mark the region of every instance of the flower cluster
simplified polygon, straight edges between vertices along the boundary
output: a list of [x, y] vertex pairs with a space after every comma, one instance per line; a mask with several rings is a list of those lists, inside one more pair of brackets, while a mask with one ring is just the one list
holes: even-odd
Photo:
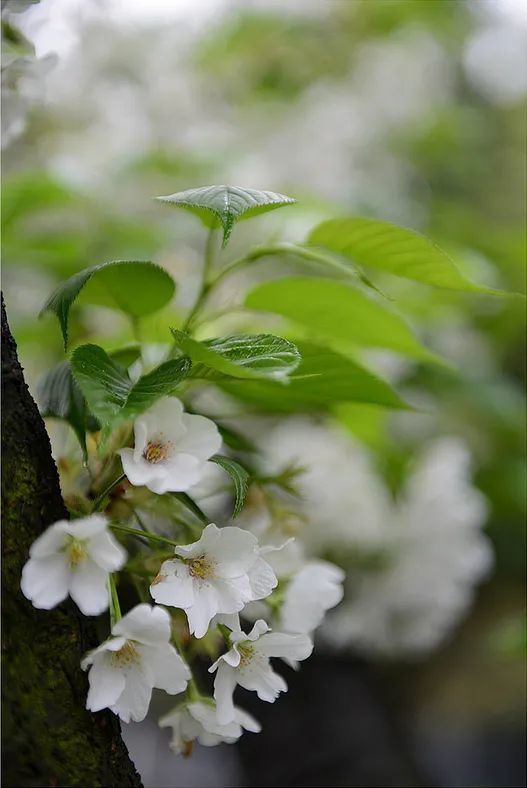
[[[296, 417], [281, 421], [279, 427], [258, 436], [265, 473], [272, 474], [296, 462], [304, 466], [296, 481], [300, 499], [287, 501], [288, 509], [293, 508], [302, 530], [302, 547], [313, 555], [335, 555], [347, 570], [344, 602], [326, 618], [319, 633], [323, 644], [332, 648], [353, 650], [385, 659], [424, 655], [445, 639], [472, 603], [476, 585], [487, 576], [493, 565], [492, 546], [483, 531], [487, 510], [485, 498], [471, 483], [471, 456], [464, 442], [454, 437], [436, 438], [423, 448], [395, 501], [365, 448], [334, 427], [305, 418]], [[315, 598], [304, 614], [313, 618], [325, 599], [342, 592], [342, 571], [332, 566], [323, 570], [319, 561], [310, 562], [298, 571], [301, 558], [296, 542], [280, 554], [281, 567], [272, 562], [277, 573], [288, 571], [282, 560], [287, 557], [295, 572], [280, 610], [280, 627], [291, 632], [290, 611], [297, 622], [310, 590]], [[264, 538], [276, 529], [276, 520], [282, 519], [282, 535], [290, 529], [291, 511], [273, 518], [268, 501], [256, 498], [245, 510], [244, 524]]]
[[[96, 498], [92, 513], [78, 519], [54, 523], [31, 546], [29, 559], [23, 569], [21, 589], [36, 607], [51, 609], [69, 595], [85, 615], [98, 615], [110, 609], [110, 637], [83, 657], [81, 668], [88, 672], [89, 688], [86, 705], [92, 713], [108, 707], [126, 723], [145, 719], [154, 687], [172, 695], [185, 694], [173, 710], [159, 720], [160, 726], [173, 728], [172, 750], [188, 755], [195, 740], [206, 746], [237, 740], [244, 730], [259, 732], [260, 724], [233, 702], [236, 685], [257, 693], [261, 700], [273, 703], [287, 688], [286, 680], [271, 667], [271, 658], [278, 658], [293, 666], [310, 656], [313, 648], [312, 634], [328, 610], [342, 599], [343, 572], [331, 563], [301, 559], [301, 551], [292, 538], [262, 545], [253, 531], [240, 526], [182, 522], [189, 527], [175, 540], [146, 529], [135, 498], [145, 507], [144, 495], [182, 496], [194, 513], [202, 511], [189, 495], [203, 481], [222, 442], [217, 426], [207, 417], [185, 413], [181, 402], [174, 397], [164, 397], [137, 418], [134, 424], [134, 445], [118, 449], [124, 473], [113, 484], [114, 490], [121, 486], [121, 504], [104, 493]], [[136, 577], [140, 565], [153, 605], [141, 601], [122, 616], [116, 584], [130, 572]], [[208, 672], [215, 674], [210, 696], [199, 689], [192, 673], [190, 653], [198, 651], [207, 638], [206, 654], [215, 648], [217, 657]], [[239, 619], [254, 620], [259, 606], [272, 616], [273, 629], [260, 615], [247, 633]], [[142, 528], [137, 530], [120, 518], [127, 509], [133, 511]], [[144, 541], [163, 548], [164, 554], [144, 549]], [[118, 540], [134, 538], [131, 555]], [[105, 505], [106, 514], [95, 510]], [[198, 537], [188, 542], [190, 532]], [[280, 566], [288, 566], [286, 576]]]

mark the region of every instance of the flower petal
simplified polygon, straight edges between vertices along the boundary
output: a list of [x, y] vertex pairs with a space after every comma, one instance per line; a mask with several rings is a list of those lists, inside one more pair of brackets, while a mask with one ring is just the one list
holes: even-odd
[[68, 594], [71, 575], [68, 561], [64, 553], [59, 553], [40, 558], [30, 558], [23, 568], [21, 582], [21, 589], [24, 596], [31, 601], [34, 607], [42, 609], [51, 609], [64, 600]]
[[67, 540], [67, 532], [66, 527], [69, 523], [65, 520], [61, 520], [48, 527], [31, 545], [29, 553], [31, 558], [42, 558], [53, 554], [61, 550]]
[[158, 606], [152, 606], [144, 603], [136, 606], [113, 626], [112, 635], [121, 635], [131, 640], [148, 645], [168, 643], [170, 639], [170, 617], [166, 610]]
[[192, 577], [190, 575], [188, 566], [179, 560], [169, 560], [164, 562], [161, 566], [157, 577], [150, 587], [150, 594], [157, 603], [184, 609], [192, 606], [194, 602], [194, 589]]
[[148, 647], [148, 652], [144, 648], [145, 657], [148, 661], [153, 672], [154, 679], [154, 687], [163, 690], [169, 694], [173, 695], [184, 691], [191, 676], [190, 670], [173, 646], [169, 644], [164, 644], [152, 648]]
[[98, 647], [87, 652], [81, 661], [81, 670], [87, 670], [90, 665], [94, 664], [101, 655], [108, 651], [113, 652], [118, 651], [126, 644], [126, 639], [122, 637], [118, 637], [114, 638], [110, 638], [103, 642]]
[[[140, 462], [148, 440], [148, 429], [147, 422], [139, 416], [134, 423], [134, 448], [132, 452], [133, 460], [136, 463]], [[127, 449], [126, 451], [132, 451]]]
[[251, 588], [251, 596], [252, 600], [257, 600], [266, 598], [277, 585], [278, 583], [275, 573], [270, 565], [260, 556], [249, 570], [249, 580]]
[[232, 631], [239, 631], [241, 627], [239, 613], [235, 612], [236, 613], [226, 614], [224, 613], [216, 615], [213, 622], [215, 624], [223, 624], [228, 627]]
[[255, 623], [252, 629], [245, 638], [251, 641], [255, 641], [259, 639], [264, 633], [268, 632], [270, 628], [266, 622], [262, 619], [258, 619]]
[[225, 661], [230, 667], [237, 668], [239, 665], [241, 660], [241, 656], [238, 650], [234, 647], [229, 650], [229, 651], [222, 655], [221, 659]]
[[211, 584], [195, 582], [194, 585], [194, 600], [193, 605], [185, 609], [188, 620], [190, 633], [197, 638], [201, 638], [206, 634], [211, 620], [218, 612], [218, 601], [216, 589]]
[[133, 721], [138, 722], [142, 721], [146, 716], [150, 702], [152, 691], [151, 673], [146, 664], [142, 660], [141, 662], [132, 664], [128, 669], [125, 680], [125, 687], [115, 704], [110, 707], [113, 712], [117, 714], [125, 722]]
[[218, 612], [224, 614], [234, 614], [239, 612], [252, 597], [251, 588], [248, 577], [244, 575], [238, 578], [228, 579], [219, 578], [214, 580], [213, 584], [216, 591]]
[[201, 534], [200, 539], [195, 542], [184, 545], [180, 545], [175, 548], [175, 553], [185, 558], [190, 558], [197, 557], [209, 551], [216, 543], [219, 537], [219, 532], [220, 530], [213, 522], [204, 528]]
[[340, 602], [343, 596], [342, 582], [345, 576], [343, 571], [338, 567], [324, 561], [313, 561], [305, 565], [293, 578], [287, 586], [284, 600], [280, 613], [280, 619], [282, 628], [289, 632], [298, 633], [309, 633], [318, 627], [322, 620], [326, 611], [335, 606]]
[[255, 648], [261, 653], [269, 657], [279, 657], [294, 660], [303, 660], [311, 655], [313, 648], [313, 644], [310, 638], [304, 634], [289, 634], [270, 632], [261, 636], [255, 644]]
[[200, 415], [188, 414], [184, 413], [181, 420], [187, 429], [186, 434], [178, 440], [177, 447], [177, 451], [190, 454], [202, 461], [206, 461], [213, 455], [218, 452], [222, 444], [222, 438], [215, 424], [212, 420]]
[[81, 540], [89, 539], [103, 532], [107, 526], [107, 519], [104, 515], [98, 514], [93, 514], [86, 517], [66, 522], [64, 528], [66, 532], [75, 538]]
[[[213, 557], [217, 563], [217, 574], [222, 577], [227, 578], [237, 577], [247, 572], [257, 559], [258, 542], [255, 536], [249, 532], [240, 528], [230, 526], [218, 529], [218, 535], [215, 541], [206, 547], [207, 554]], [[211, 528], [210, 524], [207, 528]]]
[[246, 689], [256, 691], [259, 699], [269, 702], [274, 702], [281, 691], [287, 691], [287, 685], [284, 679], [272, 669], [268, 659], [264, 658], [263, 655], [256, 655], [249, 660], [248, 664], [241, 668], [238, 668], [236, 672], [238, 684]]
[[137, 461], [134, 458], [134, 450], [128, 448], [124, 448], [116, 452], [120, 455], [124, 473], [131, 484], [135, 486], [145, 486], [154, 478], [159, 475], [159, 469], [157, 465], [147, 462], [141, 455]]
[[184, 425], [182, 418], [184, 410], [182, 402], [177, 397], [163, 397], [158, 400], [135, 421], [142, 422], [146, 427], [148, 438], [161, 439], [165, 439], [170, 442], [177, 443], [183, 438], [186, 432], [186, 425]]
[[88, 675], [89, 685], [89, 689], [86, 702], [86, 708], [94, 713], [104, 708], [109, 708], [115, 704], [125, 687], [125, 676], [122, 670], [116, 667], [112, 667], [110, 660], [105, 659], [93, 664]]
[[203, 463], [189, 454], [177, 454], [164, 461], [151, 466], [156, 469], [147, 485], [152, 491], [158, 494], [163, 494], [169, 491], [185, 491], [200, 481], [206, 469], [206, 463]]
[[241, 725], [244, 729], [254, 733], [257, 733], [261, 731], [261, 726], [259, 722], [248, 713], [239, 707], [235, 707], [235, 721]]
[[89, 554], [92, 560], [101, 568], [109, 572], [114, 572], [122, 568], [127, 558], [127, 554], [125, 550], [117, 540], [106, 530], [89, 540], [88, 547]]
[[222, 724], [226, 724], [234, 720], [233, 692], [236, 685], [236, 671], [224, 663], [219, 665], [214, 684], [214, 696], [216, 703], [218, 721]]
[[71, 573], [70, 588], [70, 595], [83, 614], [88, 616], [98, 615], [106, 610], [109, 605], [108, 582], [108, 573], [89, 558], [85, 558]]

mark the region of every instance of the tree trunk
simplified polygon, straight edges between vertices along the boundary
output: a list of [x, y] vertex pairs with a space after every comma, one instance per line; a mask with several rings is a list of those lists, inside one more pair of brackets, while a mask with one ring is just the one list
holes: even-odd
[[118, 718], [108, 711], [93, 714], [86, 711], [87, 680], [79, 665], [82, 654], [97, 643], [94, 620], [83, 618], [71, 601], [51, 611], [35, 610], [20, 592], [20, 577], [31, 543], [50, 524], [68, 516], [61, 497], [58, 477], [45, 427], [25, 383], [8, 324], [2, 298], [1, 327], [2, 349], [2, 557], [3, 561], [2, 588], [3, 651], [2, 656], [2, 735], [3, 757], [2, 782], [6, 786], [142, 786], [122, 740]]

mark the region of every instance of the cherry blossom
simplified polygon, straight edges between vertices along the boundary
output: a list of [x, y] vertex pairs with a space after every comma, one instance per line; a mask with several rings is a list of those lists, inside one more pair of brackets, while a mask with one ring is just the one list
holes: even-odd
[[159, 688], [172, 695], [185, 691], [190, 674], [189, 669], [170, 642], [171, 633], [170, 618], [166, 610], [160, 607], [141, 604], [135, 607], [112, 627], [112, 636], [95, 649], [87, 654], [81, 663], [82, 670], [89, 670], [89, 689], [86, 706], [93, 713], [107, 707], [125, 722], [143, 720], [147, 714], [153, 687]]
[[203, 416], [184, 413], [182, 402], [174, 397], [163, 397], [137, 418], [134, 424], [135, 448], [124, 448], [119, 451], [124, 471], [130, 483], [136, 486], [145, 486], [155, 493], [160, 494], [170, 491], [186, 491], [201, 480], [209, 466], [207, 461], [219, 450], [222, 442], [221, 436], [214, 422]]
[[197, 740], [203, 746], [213, 746], [223, 742], [228, 743], [233, 743], [242, 735], [243, 729], [256, 733], [261, 730], [260, 724], [250, 715], [238, 707], [234, 707], [234, 716], [231, 722], [221, 724], [218, 720], [215, 706], [212, 702], [197, 701], [181, 704], [159, 720], [160, 727], [173, 727], [173, 737], [170, 745], [172, 750], [179, 754], [186, 755], [191, 754], [193, 742]]
[[312, 653], [313, 645], [308, 635], [271, 632], [265, 620], [259, 619], [249, 634], [239, 631], [233, 631], [230, 636], [231, 649], [224, 654], [209, 668], [209, 672], [216, 672], [214, 687], [214, 695], [217, 706], [218, 721], [226, 724], [234, 719], [235, 710], [232, 698], [236, 683], [248, 690], [256, 691], [259, 699], [273, 703], [281, 692], [287, 691], [287, 685], [284, 679], [271, 668], [270, 657], [277, 657], [294, 662], [306, 659]]
[[286, 632], [311, 634], [321, 623], [327, 610], [336, 606], [342, 599], [344, 593], [342, 584], [345, 577], [344, 571], [335, 565], [325, 561], [308, 561], [293, 577], [286, 586], [283, 602], [280, 611], [280, 627]]
[[107, 584], [109, 572], [114, 572], [122, 568], [126, 560], [126, 552], [109, 531], [106, 517], [99, 513], [72, 521], [62, 520], [50, 526], [31, 546], [29, 559], [22, 570], [21, 590], [36, 608], [51, 609], [64, 600], [69, 594], [84, 615], [98, 615], [108, 608], [109, 601]]
[[246, 531], [236, 527], [219, 528], [214, 524], [208, 524], [197, 542], [175, 548], [176, 558], [164, 562], [150, 587], [150, 592], [157, 603], [184, 609], [188, 619], [190, 632], [200, 639], [206, 634], [211, 619], [218, 614], [230, 614], [239, 612], [247, 602], [268, 596], [277, 584], [276, 576], [265, 560], [261, 557], [256, 537]]

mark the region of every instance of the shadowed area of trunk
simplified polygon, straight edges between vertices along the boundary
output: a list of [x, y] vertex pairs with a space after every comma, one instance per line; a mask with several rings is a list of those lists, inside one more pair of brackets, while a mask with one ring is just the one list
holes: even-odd
[[58, 476], [44, 424], [25, 383], [2, 301], [1, 329], [2, 347], [2, 625], [3, 630], [2, 675], [2, 740], [3, 756], [2, 783], [8, 786], [141, 786], [141, 782], [121, 738], [119, 720], [110, 712], [89, 713], [85, 709], [87, 680], [79, 665], [83, 652], [98, 643], [93, 620], [83, 618], [72, 603], [68, 602], [51, 611], [36, 611], [20, 592], [20, 577], [31, 543], [50, 523], [68, 516], [61, 497]]

